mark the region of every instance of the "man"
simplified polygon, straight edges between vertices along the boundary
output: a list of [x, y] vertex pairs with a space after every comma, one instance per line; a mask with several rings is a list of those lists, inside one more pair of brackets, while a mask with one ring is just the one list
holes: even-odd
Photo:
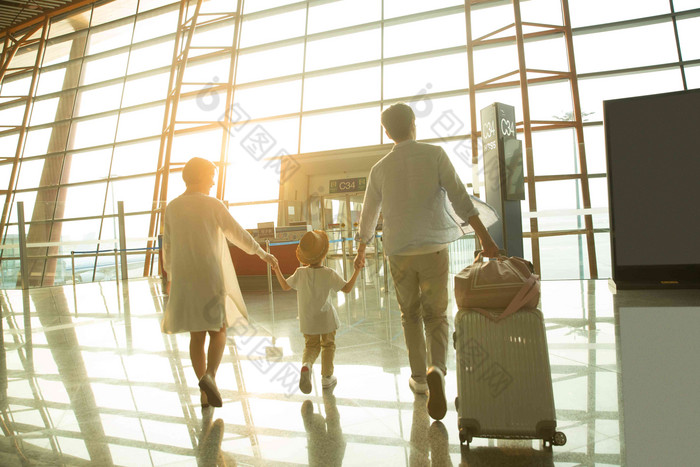
[[[497, 256], [499, 250], [479, 217], [479, 213], [443, 149], [437, 146], [416, 142], [415, 116], [411, 108], [402, 102], [388, 108], [382, 113], [381, 121], [386, 133], [395, 143], [393, 150], [371, 168], [356, 238], [359, 244], [355, 263], [364, 266], [366, 244], [373, 238], [380, 210], [383, 216], [383, 247], [387, 255], [400, 309], [411, 370], [409, 385], [415, 394], [428, 394], [428, 412], [433, 419], [439, 420], [444, 417], [447, 407], [444, 390], [449, 325], [446, 314], [448, 298], [448, 244], [462, 236], [465, 231], [451, 213], [446, 203], [447, 199], [457, 215], [468, 222], [480, 239], [485, 256]], [[428, 361], [431, 367], [426, 371]]]

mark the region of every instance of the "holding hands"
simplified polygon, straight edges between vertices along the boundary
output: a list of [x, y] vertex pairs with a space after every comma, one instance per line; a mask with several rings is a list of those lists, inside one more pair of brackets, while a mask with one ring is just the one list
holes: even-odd
[[360, 269], [364, 267], [365, 265], [365, 254], [366, 244], [361, 242], [358, 246], [357, 252], [356, 256], [354, 260], [354, 268], [356, 269]]
[[270, 265], [273, 270], [275, 270], [279, 268], [279, 264], [277, 258], [271, 254], [267, 253], [266, 253], [260, 258], [264, 261]]
[[361, 270], [364, 266], [364, 260], [363, 258], [362, 262], [358, 263], [357, 259], [357, 257], [353, 263], [353, 266], [355, 270]]

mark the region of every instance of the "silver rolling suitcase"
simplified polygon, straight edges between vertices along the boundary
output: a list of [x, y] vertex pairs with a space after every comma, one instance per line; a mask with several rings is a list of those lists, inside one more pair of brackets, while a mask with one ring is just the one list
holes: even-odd
[[542, 439], [545, 448], [566, 443], [566, 435], [557, 431], [550, 365], [543, 316], [540, 310], [533, 308], [524, 308], [500, 321], [495, 321], [485, 316], [486, 310], [459, 309], [455, 319], [454, 341], [457, 359], [457, 372], [458, 396], [455, 402], [458, 413], [459, 434], [460, 442], [469, 445], [473, 437], [516, 439]]

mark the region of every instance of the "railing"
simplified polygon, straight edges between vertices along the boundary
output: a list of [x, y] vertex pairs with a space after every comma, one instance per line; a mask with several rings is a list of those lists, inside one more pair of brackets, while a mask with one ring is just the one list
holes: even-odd
[[[159, 248], [127, 248], [127, 241], [133, 244], [136, 239], [126, 239], [125, 220], [123, 202], [118, 202], [118, 213], [117, 218], [119, 231], [116, 239], [52, 242], [29, 242], [27, 236], [27, 226], [24, 215], [24, 202], [16, 202], [18, 235], [15, 243], [9, 242], [0, 246], [1, 255], [0, 260], [0, 288], [26, 288], [44, 285], [63, 285], [104, 280], [128, 280], [129, 269], [143, 271], [143, 261], [128, 261], [129, 256], [149, 254], [158, 256]], [[33, 275], [26, 265], [40, 262], [42, 271], [38, 277]], [[60, 252], [59, 253], [38, 255], [31, 254], [32, 250], [42, 248]], [[47, 261], [54, 261], [53, 271], [43, 272]], [[94, 245], [98, 245], [96, 250], [78, 250], [80, 246]], [[78, 264], [87, 258], [91, 259], [89, 267]], [[100, 245], [110, 245], [114, 248], [100, 249]], [[79, 247], [67, 254], [66, 250], [71, 247]], [[114, 263], [101, 259], [114, 257]], [[148, 239], [138, 239], [145, 243]], [[22, 267], [26, 270], [23, 276]]]

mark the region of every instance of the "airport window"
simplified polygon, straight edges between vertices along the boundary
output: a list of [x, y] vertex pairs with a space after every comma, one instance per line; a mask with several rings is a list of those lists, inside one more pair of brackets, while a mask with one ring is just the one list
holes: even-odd
[[[512, 5], [501, 3], [474, 5], [467, 25], [463, 1], [361, 0], [354, 2], [245, 1], [239, 18], [236, 1], [203, 1], [201, 13], [222, 16], [196, 29], [182, 80], [171, 153], [166, 200], [171, 200], [184, 189], [179, 172], [183, 163], [196, 154], [220, 163], [225, 176], [222, 195], [248, 226], [276, 217], [280, 171], [271, 158], [286, 154], [299, 158], [319, 151], [336, 157], [390, 143], [379, 125], [380, 110], [402, 99], [416, 109], [418, 139], [443, 146], [465, 182], [472, 184], [472, 125], [480, 131], [480, 109], [494, 102], [513, 103], [518, 123], [524, 120], [518, 70], [518, 45], [509, 26], [516, 20]], [[16, 230], [16, 201], [24, 200], [27, 220], [52, 219], [34, 203], [58, 202], [59, 191], [73, 198], [89, 191], [96, 200], [77, 208], [66, 206], [61, 216], [99, 218], [114, 214], [119, 196], [129, 200], [126, 214], [139, 217], [162, 206], [153, 191], [160, 176], [163, 127], [168, 119], [168, 88], [175, 73], [173, 59], [179, 16], [179, 3], [172, 0], [124, 0], [86, 6], [50, 20], [25, 131], [10, 130], [0, 135], [0, 151], [13, 157], [22, 137], [18, 172], [10, 192], [4, 236]], [[568, 0], [588, 171], [582, 176], [574, 124], [576, 111], [568, 71], [567, 37], [559, 0], [530, 0], [521, 2], [520, 20], [525, 23], [523, 33], [542, 33], [523, 42], [530, 119], [537, 122], [532, 129], [532, 173], [537, 210], [531, 213], [529, 199], [522, 203], [526, 242], [541, 241], [542, 277], [589, 277], [587, 254], [605, 262], [609, 250], [602, 111], [602, 100], [700, 87], [697, 2], [689, 0], [618, 1]], [[583, 186], [589, 184], [596, 252], [575, 249], [580, 268], [546, 270], [562, 244], [578, 244], [577, 234], [562, 234], [563, 240], [537, 240], [538, 232], [529, 232], [531, 218], [538, 218], [541, 231], [572, 231], [580, 228]], [[0, 125], [22, 126], [25, 106], [4, 98], [30, 94], [33, 72], [9, 73], [0, 84]], [[473, 49], [474, 91], [470, 100], [467, 31], [474, 40], [489, 34], [490, 45]], [[12, 62], [13, 67], [34, 67], [38, 47], [20, 47]], [[0, 182], [9, 184], [12, 164], [0, 164]], [[85, 234], [96, 239], [106, 231], [102, 228]], [[264, 203], [254, 209], [235, 203]], [[596, 277], [610, 273], [600, 264]], [[267, 147], [251, 144], [266, 137]], [[471, 107], [476, 108], [476, 122], [472, 122]], [[542, 25], [556, 27], [545, 34]], [[559, 218], [551, 210], [566, 211]], [[89, 161], [91, 170], [80, 169]]]

